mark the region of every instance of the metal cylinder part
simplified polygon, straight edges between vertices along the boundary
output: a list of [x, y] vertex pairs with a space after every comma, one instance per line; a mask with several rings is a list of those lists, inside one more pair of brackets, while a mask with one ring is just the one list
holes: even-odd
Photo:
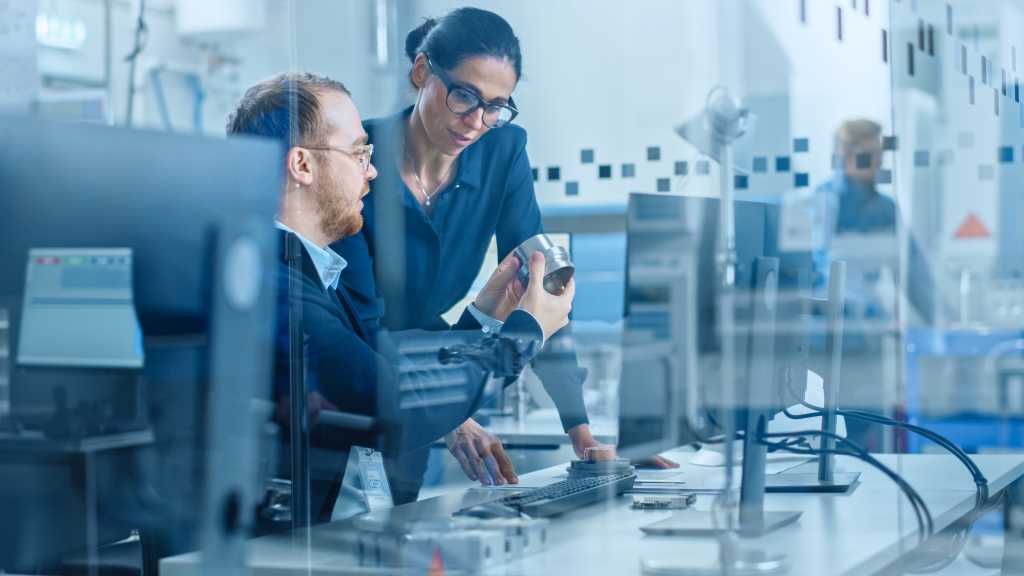
[[514, 251], [520, 261], [519, 277], [525, 287], [529, 282], [529, 263], [532, 253], [540, 251], [545, 257], [544, 289], [548, 292], [557, 296], [563, 293], [568, 282], [573, 276], [575, 268], [569, 257], [569, 253], [565, 248], [555, 245], [548, 236], [542, 233], [529, 238], [520, 244]]

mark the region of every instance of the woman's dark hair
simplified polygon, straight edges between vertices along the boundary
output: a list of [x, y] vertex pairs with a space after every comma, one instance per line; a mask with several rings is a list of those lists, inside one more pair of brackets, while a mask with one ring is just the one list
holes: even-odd
[[419, 53], [426, 53], [433, 64], [450, 71], [467, 58], [482, 56], [506, 59], [513, 65], [517, 81], [521, 75], [522, 60], [519, 41], [507, 21], [493, 12], [471, 7], [463, 7], [455, 10], [438, 19], [429, 18], [406, 35], [405, 52], [413, 63]]

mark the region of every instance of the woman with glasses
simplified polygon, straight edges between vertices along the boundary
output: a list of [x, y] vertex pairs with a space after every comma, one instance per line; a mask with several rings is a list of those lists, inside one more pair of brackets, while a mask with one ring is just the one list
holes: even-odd
[[[512, 96], [521, 75], [522, 60], [519, 42], [508, 22], [495, 13], [474, 8], [459, 8], [438, 19], [429, 19], [406, 36], [406, 53], [413, 64], [409, 78], [416, 93], [414, 105], [394, 116], [366, 121], [364, 127], [377, 148], [376, 165], [380, 173], [364, 206], [365, 231], [335, 247], [350, 263], [344, 274], [367, 320], [378, 319], [389, 329], [428, 328], [442, 325], [441, 315], [466, 296], [482, 265], [492, 237], [496, 237], [501, 266], [518, 266], [512, 250], [526, 239], [543, 231], [539, 207], [535, 198], [531, 166], [526, 153], [526, 131], [512, 123], [519, 112]], [[570, 354], [543, 353], [533, 367], [555, 403], [578, 456], [597, 443], [591, 434], [581, 392], [586, 372], [579, 368], [569, 345]], [[484, 484], [518, 481], [500, 443], [471, 419], [445, 440], [469, 477]], [[425, 453], [400, 474], [392, 469], [392, 485], [398, 501], [415, 498], [425, 466]], [[397, 258], [377, 234], [380, 222], [398, 215], [402, 217], [404, 261], [397, 272], [387, 268]], [[516, 295], [489, 295], [502, 316]], [[376, 286], [371, 285], [376, 260]], [[552, 342], [547, 349], [565, 349]]]

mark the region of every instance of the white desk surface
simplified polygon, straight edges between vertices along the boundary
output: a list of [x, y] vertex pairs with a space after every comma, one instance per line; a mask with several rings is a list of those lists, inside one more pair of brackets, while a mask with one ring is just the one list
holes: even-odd
[[[894, 484], [879, 472], [858, 461], [841, 456], [837, 467], [843, 471], [862, 471], [860, 485], [846, 495], [766, 494], [766, 509], [803, 511], [800, 521], [760, 538], [740, 540], [742, 547], [786, 554], [791, 565], [789, 575], [872, 574], [905, 555], [917, 542], [917, 528], [912, 509]], [[674, 536], [645, 536], [638, 528], [669, 516], [673, 512], [632, 510], [626, 497], [578, 509], [552, 520], [547, 548], [484, 574], [521, 575], [546, 575], [569, 571], [578, 576], [641, 574], [641, 560], [683, 563], [690, 566], [713, 565], [718, 550], [715, 540]], [[314, 527], [310, 532], [311, 552], [293, 546], [288, 536], [270, 536], [252, 540], [250, 547], [252, 574], [261, 576], [306, 574], [309, 567], [316, 574], [362, 574], [353, 557], [340, 543], [342, 534], [351, 533], [346, 521]], [[965, 515], [974, 505], [974, 485], [962, 465], [949, 455], [879, 455], [879, 459], [902, 475], [917, 489], [931, 510], [937, 532]], [[463, 490], [393, 509], [392, 516], [435, 518], [489, 497], [480, 490]], [[990, 482], [991, 492], [995, 494], [1024, 474], [1024, 455], [982, 455], [973, 457]], [[162, 576], [191, 576], [197, 573], [195, 553], [161, 560]], [[723, 471], [684, 464], [677, 477], [694, 487], [717, 482]], [[522, 476], [525, 485], [548, 483], [565, 476], [564, 464]], [[713, 495], [698, 496], [697, 509], [709, 509]], [[686, 463], [693, 452], [674, 452], [667, 455]]]

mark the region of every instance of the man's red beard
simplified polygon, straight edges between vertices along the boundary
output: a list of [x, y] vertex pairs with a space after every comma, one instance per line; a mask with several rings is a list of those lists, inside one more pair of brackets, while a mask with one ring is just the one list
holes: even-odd
[[321, 232], [333, 241], [356, 234], [360, 231], [363, 225], [363, 220], [359, 207], [358, 200], [350, 201], [345, 194], [339, 193], [340, 187], [331, 176], [325, 175], [317, 186], [316, 200], [318, 209], [321, 216], [320, 222]]

